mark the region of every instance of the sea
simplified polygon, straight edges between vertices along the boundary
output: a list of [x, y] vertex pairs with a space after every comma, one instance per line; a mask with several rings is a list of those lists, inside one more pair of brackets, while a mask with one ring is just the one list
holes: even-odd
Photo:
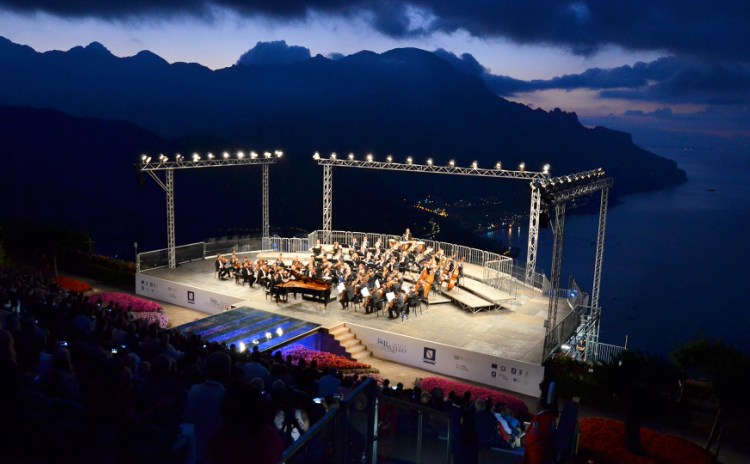
[[[750, 280], [746, 274], [750, 261], [750, 178], [750, 153], [738, 150], [720, 150], [713, 148], [650, 148], [654, 152], [674, 160], [687, 172], [688, 182], [677, 187], [618, 198], [621, 203], [609, 205], [600, 298], [602, 310], [600, 341], [666, 357], [677, 348], [693, 340], [721, 340], [750, 353]], [[572, 212], [566, 215], [564, 235], [562, 287], [567, 285], [569, 276], [573, 276], [584, 291], [590, 292], [592, 285], [598, 215]], [[544, 228], [541, 232], [537, 268], [548, 274], [551, 262], [552, 230]], [[527, 236], [521, 228], [496, 233], [497, 238], [523, 249], [519, 257], [524, 261]]]

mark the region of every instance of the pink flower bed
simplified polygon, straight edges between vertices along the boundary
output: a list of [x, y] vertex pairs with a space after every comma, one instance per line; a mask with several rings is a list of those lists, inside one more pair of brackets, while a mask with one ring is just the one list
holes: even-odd
[[161, 312], [133, 312], [134, 316], [136, 320], [143, 320], [149, 324], [158, 324], [160, 328], [165, 329], [168, 327], [168, 318], [166, 314]]
[[127, 294], [114, 292], [103, 292], [92, 296], [91, 301], [95, 303], [100, 303], [104, 306], [111, 306], [120, 310], [125, 311], [130, 307], [135, 312], [153, 312], [162, 311], [162, 306], [154, 302]]
[[350, 360], [342, 356], [335, 355], [331, 353], [312, 350], [301, 346], [293, 345], [281, 349], [282, 355], [286, 360], [287, 356], [291, 355], [294, 360], [304, 359], [309, 364], [311, 360], [316, 360], [319, 368], [324, 369], [332, 367], [342, 371], [353, 370], [372, 370], [372, 366], [368, 364], [356, 361]]
[[522, 400], [514, 396], [486, 388], [466, 384], [456, 381], [433, 377], [427, 377], [422, 379], [420, 385], [423, 391], [430, 392], [436, 388], [440, 388], [446, 397], [452, 390], [457, 395], [462, 396], [464, 392], [469, 391], [472, 399], [480, 398], [491, 399], [493, 405], [498, 403], [503, 404], [508, 406], [516, 417], [521, 418], [528, 417], [529, 413], [528, 408]]

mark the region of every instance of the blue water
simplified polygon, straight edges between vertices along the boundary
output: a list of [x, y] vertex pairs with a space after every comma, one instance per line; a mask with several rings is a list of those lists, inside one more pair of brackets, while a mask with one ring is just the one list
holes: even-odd
[[[722, 151], [673, 149], [651, 149], [657, 153], [675, 160], [687, 173], [689, 181], [680, 187], [620, 198], [623, 203], [609, 208], [601, 292], [602, 320], [600, 338], [602, 342], [622, 345], [628, 335], [628, 347], [660, 355], [668, 355], [679, 345], [698, 338], [721, 339], [750, 352], [750, 308], [747, 302], [750, 288], [746, 274], [750, 259], [748, 232], [750, 228], [750, 156], [746, 153]], [[571, 273], [586, 292], [591, 291], [594, 254], [598, 216], [568, 213], [565, 225], [563, 264], [563, 283]], [[552, 236], [550, 230], [544, 230], [540, 236], [538, 267], [548, 272], [550, 267]], [[525, 256], [525, 234], [515, 230], [498, 234], [501, 239], [523, 247]]]

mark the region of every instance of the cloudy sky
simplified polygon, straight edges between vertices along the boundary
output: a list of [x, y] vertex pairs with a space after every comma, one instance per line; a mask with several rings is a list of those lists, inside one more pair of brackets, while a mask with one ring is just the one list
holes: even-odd
[[332, 56], [366, 50], [378, 52], [409, 46], [435, 51], [469, 72], [479, 75], [498, 95], [533, 106], [577, 112], [583, 124], [602, 124], [634, 133], [636, 141], [644, 145], [699, 143], [697, 136], [746, 141], [750, 134], [750, 3], [746, 0], [588, 0], [574, 1], [512, 0], [433, 1], [413, 0], [319, 0], [304, 2], [287, 0], [0, 0], [0, 35], [40, 51], [65, 50], [97, 40], [117, 56], [130, 56], [146, 48], [170, 61], [197, 62], [214, 69], [230, 66], [258, 42], [279, 41], [309, 49], [311, 53]]

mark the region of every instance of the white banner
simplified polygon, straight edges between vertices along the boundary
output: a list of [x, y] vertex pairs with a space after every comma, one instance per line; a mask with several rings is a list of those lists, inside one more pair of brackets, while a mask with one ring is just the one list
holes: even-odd
[[544, 366], [469, 351], [456, 347], [437, 343], [353, 324], [346, 324], [375, 357], [434, 372], [536, 397], [540, 394], [539, 384], [544, 379]]
[[177, 283], [145, 274], [138, 273], [135, 280], [136, 294], [176, 305], [210, 314], [215, 314], [231, 308], [235, 304], [243, 300], [239, 298], [229, 296]]

